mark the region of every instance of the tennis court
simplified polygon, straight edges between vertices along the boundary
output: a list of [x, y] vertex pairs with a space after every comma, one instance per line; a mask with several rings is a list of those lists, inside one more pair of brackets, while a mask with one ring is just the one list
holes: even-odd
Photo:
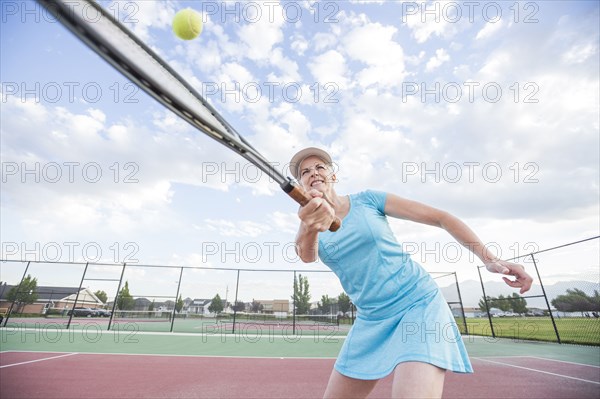
[[216, 333], [231, 334], [237, 331], [242, 334], [253, 334], [274, 333], [289, 335], [304, 334], [317, 334], [346, 335], [352, 325], [349, 319], [339, 320], [336, 315], [287, 315], [283, 317], [276, 317], [271, 314], [238, 313], [234, 315], [229, 314], [218, 317], [201, 317], [193, 315], [177, 315], [174, 319], [171, 311], [116, 311], [112, 318], [104, 317], [76, 317], [70, 320], [69, 316], [31, 317], [21, 317], [17, 315], [6, 322], [5, 326], [9, 328], [29, 328], [46, 330], [63, 329], [105, 330], [153, 332], [200, 333]]
[[[272, 329], [260, 333], [242, 329], [235, 334], [159, 333], [119, 330], [109, 331], [89, 327], [76, 330], [65, 330], [53, 328], [13, 328], [2, 328], [0, 360], [0, 397], [7, 398], [77, 398], [84, 397], [161, 398], [317, 398], [322, 396], [331, 369], [344, 338], [335, 334], [301, 329], [299, 335], [291, 335]], [[476, 372], [471, 375], [447, 374], [444, 398], [472, 398], [491, 397], [514, 398], [597, 398], [600, 393], [600, 348], [593, 347], [473, 337], [464, 337]], [[391, 378], [386, 378], [377, 385], [370, 398], [390, 397]]]

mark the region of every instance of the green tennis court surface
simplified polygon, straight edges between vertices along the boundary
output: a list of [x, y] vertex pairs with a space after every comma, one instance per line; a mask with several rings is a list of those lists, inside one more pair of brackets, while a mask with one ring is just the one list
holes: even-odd
[[[72, 330], [55, 329], [48, 326], [44, 328], [2, 328], [0, 333], [2, 350], [26, 351], [152, 354], [211, 356], [293, 357], [308, 357], [335, 358], [345, 338], [325, 330], [304, 331], [297, 335], [285, 334], [280, 331], [266, 330], [258, 334], [253, 330], [240, 330], [236, 333], [193, 334], [177, 333], [153, 333], [130, 330], [105, 331], [95, 328]], [[464, 340], [471, 357], [516, 356], [541, 356], [558, 360], [600, 366], [600, 347], [545, 343], [486, 337], [466, 336]]]
[[336, 357], [344, 338], [323, 329], [317, 330], [300, 330], [301, 334], [294, 335], [273, 329], [241, 329], [234, 333], [194, 334], [178, 333], [152, 333], [127, 329], [107, 331], [96, 328], [74, 330], [56, 329], [47, 325], [43, 328], [2, 328], [1, 333], [2, 350], [18, 350], [64, 352], [158, 354], [183, 355], [246, 356], [279, 357]]

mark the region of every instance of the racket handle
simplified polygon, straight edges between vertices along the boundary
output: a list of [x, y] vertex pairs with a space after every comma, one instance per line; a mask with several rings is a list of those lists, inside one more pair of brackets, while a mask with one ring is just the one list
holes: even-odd
[[[307, 194], [306, 191], [297, 185], [290, 181], [289, 181], [281, 185], [282, 188], [288, 195], [302, 206], [305, 206], [313, 197]], [[338, 230], [341, 226], [341, 220], [336, 216], [329, 228], [330, 231], [334, 232]], [[332, 203], [325, 197], [324, 197], [327, 202]]]

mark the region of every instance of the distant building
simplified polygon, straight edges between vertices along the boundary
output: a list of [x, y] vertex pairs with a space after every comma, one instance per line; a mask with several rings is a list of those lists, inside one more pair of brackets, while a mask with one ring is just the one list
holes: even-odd
[[290, 313], [293, 311], [291, 302], [287, 299], [278, 299], [266, 300], [260, 299], [255, 301], [263, 305], [263, 309], [262, 312], [266, 314], [285, 313]]
[[[36, 290], [37, 299], [34, 303], [25, 305], [19, 309], [13, 308], [13, 312], [18, 310], [20, 313], [41, 314], [45, 314], [49, 308], [68, 309], [72, 309], [77, 300], [76, 307], [95, 308], [100, 308], [104, 306], [104, 303], [98, 299], [94, 293], [88, 288], [70, 287], [38, 286]], [[12, 302], [7, 299], [9, 293], [14, 286], [3, 284], [0, 288], [0, 308], [7, 309], [11, 307]]]
[[[149, 310], [150, 304], [153, 302], [145, 298], [138, 298], [134, 299], [134, 305], [133, 310], [142, 311], [144, 311]], [[156, 302], [155, 305], [153, 306], [156, 306]]]
[[[212, 303], [212, 299], [194, 299], [187, 305], [187, 314], [204, 315], [209, 315], [210, 313], [208, 309], [211, 303]], [[184, 300], [184, 308], [181, 310], [186, 311], [185, 302]]]

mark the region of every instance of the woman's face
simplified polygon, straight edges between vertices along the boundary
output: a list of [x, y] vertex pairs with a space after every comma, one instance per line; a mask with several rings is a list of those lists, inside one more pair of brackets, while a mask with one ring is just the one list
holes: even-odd
[[323, 160], [315, 156], [311, 156], [301, 161], [299, 168], [299, 181], [306, 190], [315, 189], [319, 191], [324, 192], [328, 190], [334, 180], [335, 182], [335, 176], [330, 166]]

